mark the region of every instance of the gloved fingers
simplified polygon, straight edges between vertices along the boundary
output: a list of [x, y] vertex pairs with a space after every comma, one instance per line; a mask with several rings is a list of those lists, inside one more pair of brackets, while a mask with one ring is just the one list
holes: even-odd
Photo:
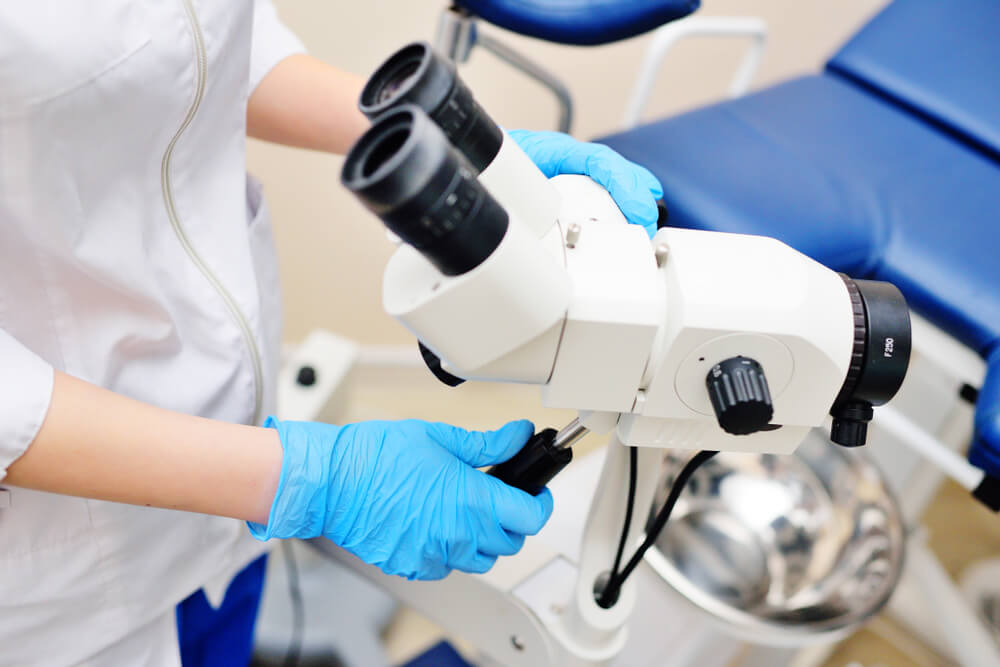
[[449, 575], [454, 568], [448, 566], [443, 564], [436, 564], [424, 565], [418, 569], [407, 573], [401, 573], [400, 576], [403, 576], [409, 580], [434, 581], [442, 579]]
[[625, 161], [636, 171], [643, 186], [647, 188], [653, 196], [656, 201], [660, 199], [664, 196], [664, 191], [661, 183], [658, 178], [654, 175], [648, 169], [630, 161]]
[[577, 174], [586, 175], [587, 161], [594, 152], [603, 149], [599, 145], [581, 142], [564, 133], [549, 131], [526, 131], [522, 130], [512, 135], [525, 152], [542, 171], [549, 178], [562, 174]]
[[648, 170], [628, 160], [609, 147], [601, 144], [581, 142], [565, 134], [556, 132], [533, 132], [513, 129], [509, 134], [548, 178], [561, 174], [588, 175], [607, 189], [629, 222], [643, 226], [651, 237], [655, 232], [658, 213], [655, 201], [663, 196], [663, 189], [658, 179]]
[[633, 224], [637, 224], [655, 232], [658, 215], [656, 201], [662, 194], [662, 188], [656, 196], [647, 183], [642, 169], [630, 163], [616, 153], [610, 150], [606, 153], [593, 155], [587, 168], [587, 174], [608, 191], [628, 221]]
[[416, 580], [431, 581], [443, 579], [454, 569], [447, 564], [437, 559], [425, 559], [415, 560], [410, 553], [400, 553], [383, 560], [374, 560], [362, 559], [380, 568], [384, 573], [405, 578], [409, 580]]
[[628, 160], [605, 144], [581, 142], [565, 134], [551, 131], [533, 132], [522, 130], [514, 130], [509, 133], [547, 177], [563, 174], [578, 174], [596, 177], [592, 172], [594, 164], [603, 164], [612, 175], [622, 176], [626, 174], [634, 174], [641, 189], [647, 190], [656, 199], [661, 199], [664, 193], [661, 182], [647, 169]]
[[525, 535], [519, 533], [515, 533], [505, 529], [499, 525], [495, 525], [495, 528], [484, 531], [484, 533], [481, 537], [478, 546], [478, 551], [484, 554], [499, 556], [510, 556], [516, 554], [523, 546], [525, 539]]
[[534, 425], [528, 420], [516, 420], [495, 431], [470, 431], [443, 423], [432, 423], [428, 425], [428, 433], [435, 442], [472, 467], [482, 467], [506, 461], [519, 451], [534, 432]]
[[591, 175], [588, 170], [589, 162], [595, 158], [606, 163], [617, 172], [634, 171], [638, 173], [641, 183], [658, 200], [664, 193], [661, 183], [649, 170], [628, 160], [605, 144], [581, 142], [566, 134], [550, 131], [512, 130], [508, 133], [548, 178], [561, 174], [580, 174]]
[[487, 476], [489, 483], [494, 484], [494, 499], [497, 519], [502, 527], [510, 532], [523, 535], [535, 535], [541, 530], [551, 515], [553, 507], [553, 501], [550, 491], [546, 488], [536, 496], [532, 496], [518, 489], [513, 488], [494, 478]]
[[477, 552], [473, 554], [454, 558], [449, 562], [449, 566], [453, 569], [475, 574], [482, 574], [490, 570], [496, 562], [497, 556]]
[[580, 145], [589, 149], [581, 172], [596, 178], [593, 173], [596, 167], [601, 167], [613, 178], [623, 178], [627, 175], [631, 175], [635, 180], [637, 192], [647, 191], [655, 199], [661, 199], [664, 193], [661, 182], [647, 169], [629, 160], [611, 148], [602, 144], [593, 143]]
[[[568, 173], [560, 171], [561, 159], [578, 143], [566, 134], [550, 131], [508, 130], [508, 133], [511, 137], [536, 165], [546, 177], [550, 178], [561, 173]], [[580, 172], [567, 172], [571, 173], [582, 173]]]

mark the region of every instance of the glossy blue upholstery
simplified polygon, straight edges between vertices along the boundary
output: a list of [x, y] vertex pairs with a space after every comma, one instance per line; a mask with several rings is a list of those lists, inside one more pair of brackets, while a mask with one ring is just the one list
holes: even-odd
[[937, 125], [958, 138], [1000, 157], [1000, 82], [997, 75], [1000, 64], [1000, 2], [992, 0], [899, 0], [887, 7], [846, 44], [828, 63], [828, 72], [851, 79]]
[[598, 45], [632, 37], [644, 33], [670, 21], [686, 16], [698, 8], [701, 0], [454, 0], [454, 4], [500, 27], [522, 34], [558, 43], [578, 45]]

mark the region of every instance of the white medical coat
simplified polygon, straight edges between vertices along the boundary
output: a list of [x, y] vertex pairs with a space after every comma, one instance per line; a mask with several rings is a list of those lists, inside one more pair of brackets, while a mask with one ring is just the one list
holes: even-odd
[[164, 408], [235, 422], [258, 422], [272, 406], [281, 312], [270, 225], [259, 191], [245, 174], [245, 116], [247, 95], [276, 63], [303, 47], [277, 19], [269, 0], [34, 0], [0, 3], [0, 665], [65, 664], [178, 665], [174, 605], [201, 586], [218, 601], [230, 577], [264, 549], [239, 521], [46, 494], [3, 485], [6, 468], [28, 448], [47, 412], [55, 369]]

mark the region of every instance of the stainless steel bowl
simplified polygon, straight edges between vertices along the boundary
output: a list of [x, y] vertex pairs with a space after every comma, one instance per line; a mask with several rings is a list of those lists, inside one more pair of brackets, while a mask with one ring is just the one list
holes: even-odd
[[[690, 480], [655, 547], [648, 551], [646, 560], [667, 583], [694, 606], [710, 615], [732, 634], [754, 642], [789, 646], [832, 640], [847, 634], [887, 603], [900, 575], [904, 548], [904, 530], [899, 508], [876, 468], [861, 452], [842, 449], [814, 432], [792, 456], [722, 453], [702, 466]], [[691, 455], [668, 454], [652, 514], [663, 504], [675, 476]]]

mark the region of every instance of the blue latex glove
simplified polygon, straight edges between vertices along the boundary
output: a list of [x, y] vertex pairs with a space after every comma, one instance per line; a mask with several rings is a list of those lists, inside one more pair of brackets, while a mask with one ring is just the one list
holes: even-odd
[[438, 580], [454, 569], [477, 573], [487, 572], [499, 556], [516, 554], [527, 536], [539, 532], [552, 512], [552, 498], [547, 489], [535, 497], [507, 485], [475, 468], [496, 464], [513, 456], [534, 432], [531, 422], [515, 421], [494, 432], [470, 432], [447, 424], [418, 421], [371, 421], [340, 427], [321, 423], [278, 421], [270, 417], [264, 425], [278, 430], [284, 451], [280, 480], [267, 525], [249, 523], [252, 534], [259, 539], [324, 536], [383, 571], [413, 579]]
[[580, 142], [564, 133], [544, 131], [511, 130], [509, 134], [548, 178], [561, 174], [579, 174], [588, 176], [607, 189], [628, 221], [644, 227], [650, 236], [655, 235], [658, 216], [656, 201], [663, 197], [663, 188], [657, 178], [646, 169], [627, 160], [612, 149], [602, 144]]

